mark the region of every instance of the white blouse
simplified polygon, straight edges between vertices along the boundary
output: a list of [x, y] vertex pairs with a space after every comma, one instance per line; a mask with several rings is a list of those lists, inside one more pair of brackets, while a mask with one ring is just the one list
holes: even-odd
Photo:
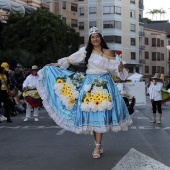
[[39, 76], [34, 76], [31, 74], [28, 76], [27, 76], [23, 83], [23, 88], [29, 87], [33, 88], [36, 87], [37, 82], [39, 78]]
[[[118, 67], [120, 63], [120, 62], [114, 59], [114, 57], [111, 57], [104, 54], [103, 55], [98, 52], [94, 50], [93, 51], [88, 61], [87, 70], [86, 69], [86, 74], [104, 74], [109, 73], [118, 77], [122, 80], [124, 80], [128, 77], [128, 73], [125, 68], [120, 72], [119, 73]], [[64, 57], [64, 58], [58, 60], [58, 63], [61, 69], [62, 68], [66, 69], [68, 68], [70, 64], [75, 65], [85, 61], [86, 53], [85, 47], [81, 47], [80, 50], [74, 53], [68, 57]]]
[[149, 88], [149, 91], [150, 99], [154, 99], [152, 100], [157, 101], [162, 100], [162, 93], [163, 83], [161, 82], [157, 82], [155, 86], [153, 81], [152, 83], [151, 81], [151, 84]]

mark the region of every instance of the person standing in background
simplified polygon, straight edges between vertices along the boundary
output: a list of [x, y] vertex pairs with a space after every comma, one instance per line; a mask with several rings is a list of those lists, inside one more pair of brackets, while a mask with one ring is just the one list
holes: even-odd
[[[160, 124], [162, 123], [162, 108], [161, 104], [162, 100], [162, 92], [163, 82], [162, 82], [160, 73], [155, 73], [154, 77], [150, 78], [152, 79], [151, 83], [149, 87], [149, 93], [152, 105], [153, 115], [153, 120], [149, 122], [151, 123], [155, 123]], [[157, 122], [156, 119], [156, 110], [158, 110], [159, 116]]]
[[4, 115], [7, 119], [8, 124], [9, 123], [12, 123], [13, 122], [10, 117], [11, 116], [11, 112], [9, 104], [9, 97], [8, 92], [10, 87], [9, 86], [9, 79], [8, 75], [9, 67], [8, 63], [4, 62], [1, 64], [0, 71], [0, 98], [1, 106], [5, 108], [5, 112]]
[[34, 112], [34, 121], [39, 121], [38, 117], [39, 113], [39, 107], [41, 103], [40, 97], [37, 92], [36, 88], [36, 84], [38, 80], [38, 78], [39, 78], [37, 74], [38, 68], [38, 66], [37, 65], [33, 65], [31, 70], [31, 74], [27, 76], [24, 82], [23, 83], [23, 97], [25, 97], [26, 103], [26, 118], [23, 120], [26, 121], [24, 122], [29, 121], [29, 120], [31, 116], [31, 108], [33, 108]]

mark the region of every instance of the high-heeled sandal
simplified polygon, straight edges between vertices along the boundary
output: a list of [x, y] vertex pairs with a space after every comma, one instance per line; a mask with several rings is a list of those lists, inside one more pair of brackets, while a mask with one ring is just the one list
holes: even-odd
[[[103, 153], [103, 147], [100, 147], [101, 146], [101, 144], [96, 144], [96, 147], [93, 152], [92, 155], [94, 159], [97, 159], [100, 158], [101, 154]], [[100, 147], [100, 148], [99, 147]]]

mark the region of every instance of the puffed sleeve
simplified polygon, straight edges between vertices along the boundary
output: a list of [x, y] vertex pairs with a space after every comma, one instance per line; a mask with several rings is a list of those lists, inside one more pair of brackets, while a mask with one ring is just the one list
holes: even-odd
[[122, 80], [126, 80], [128, 76], [128, 73], [126, 69], [125, 68], [121, 71], [119, 72], [118, 66], [120, 65], [120, 62], [116, 60], [111, 59], [108, 64], [108, 69], [111, 74], [116, 76], [120, 78]]
[[65, 57], [58, 60], [58, 62], [59, 66], [65, 69], [66, 69], [68, 68], [70, 64], [75, 65], [81, 63], [79, 62], [83, 62], [86, 56], [86, 52], [85, 47], [80, 48], [79, 50], [68, 57]]

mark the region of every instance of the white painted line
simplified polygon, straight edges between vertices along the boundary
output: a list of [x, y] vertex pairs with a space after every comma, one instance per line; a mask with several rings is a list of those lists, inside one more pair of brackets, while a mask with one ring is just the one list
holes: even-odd
[[137, 119], [141, 119], [139, 120], [144, 119], [150, 119], [146, 117], [137, 117]]
[[159, 170], [170, 170], [170, 167], [167, 166], [155, 160], [132, 148], [116, 165], [116, 166], [111, 169], [112, 170]]
[[130, 126], [129, 129], [137, 129], [137, 127], [135, 126]]
[[6, 126], [6, 128], [13, 129], [17, 129], [21, 127], [22, 126], [18, 126], [12, 127]]
[[67, 130], [63, 129], [59, 131], [56, 135], [61, 135]]

